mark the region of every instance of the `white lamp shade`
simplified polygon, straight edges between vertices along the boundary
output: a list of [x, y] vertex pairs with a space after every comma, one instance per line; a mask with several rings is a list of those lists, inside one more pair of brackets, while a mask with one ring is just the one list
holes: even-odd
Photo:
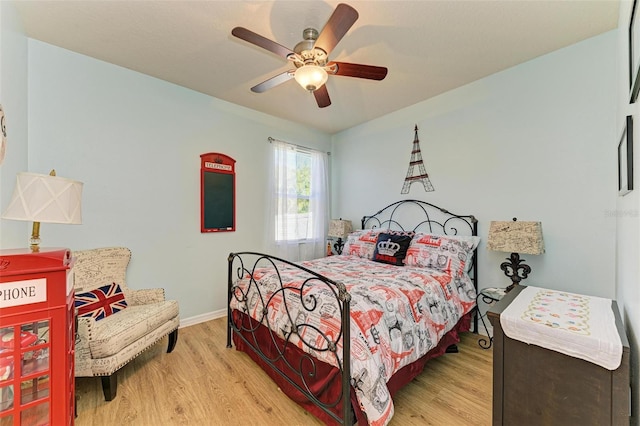
[[543, 239], [541, 222], [513, 221], [492, 221], [490, 224], [487, 246], [489, 250], [504, 252], [538, 255], [545, 252]]
[[324, 68], [314, 65], [303, 65], [295, 71], [294, 78], [303, 88], [309, 91], [315, 91], [327, 82], [328, 75]]
[[1, 217], [7, 219], [49, 223], [82, 224], [81, 209], [81, 202], [83, 183], [62, 177], [23, 172], [17, 174], [16, 184], [12, 199]]
[[339, 219], [340, 220], [331, 220], [330, 223], [328, 236], [331, 237], [345, 239], [352, 231], [352, 225], [351, 221]]

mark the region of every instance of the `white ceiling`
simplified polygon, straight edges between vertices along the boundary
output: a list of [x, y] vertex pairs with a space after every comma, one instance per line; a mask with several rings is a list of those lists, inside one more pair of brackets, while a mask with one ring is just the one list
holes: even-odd
[[390, 70], [385, 80], [375, 81], [330, 75], [327, 86], [333, 105], [319, 109], [313, 95], [306, 92], [292, 80], [260, 94], [252, 93], [249, 88], [292, 67], [284, 59], [230, 35], [233, 27], [242, 26], [291, 49], [301, 40], [303, 28], [313, 27], [320, 31], [339, 1], [152, 1], [59, 0], [54, 1], [15, 1], [16, 7], [29, 37], [137, 71], [240, 105], [309, 126], [331, 134], [408, 106], [502, 70], [617, 27], [619, 1], [542, 0], [348, 1], [359, 13], [359, 18], [330, 55], [329, 60], [384, 66]]

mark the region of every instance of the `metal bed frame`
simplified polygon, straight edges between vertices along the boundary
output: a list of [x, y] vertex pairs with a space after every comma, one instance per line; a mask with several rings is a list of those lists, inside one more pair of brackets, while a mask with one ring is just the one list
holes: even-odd
[[[255, 252], [229, 253], [228, 262], [228, 315], [227, 348], [232, 347], [232, 334], [241, 339], [259, 356], [261, 360], [311, 402], [339, 424], [353, 425], [354, 413], [351, 405], [350, 344], [350, 303], [351, 297], [341, 282], [332, 280], [300, 265], [266, 254]], [[433, 233], [449, 235], [477, 235], [477, 219], [471, 215], [457, 215], [435, 205], [419, 200], [400, 200], [385, 207], [372, 215], [364, 216], [361, 221], [362, 229], [375, 228]], [[325, 293], [332, 294], [331, 304], [336, 317], [340, 317], [341, 331], [335, 336], [326, 335], [312, 325], [293, 317], [286, 303], [287, 298], [300, 298], [307, 286], [321, 286]], [[296, 345], [290, 341], [294, 336], [299, 339], [313, 352], [329, 352], [335, 357], [341, 380], [341, 393], [330, 400], [323, 400], [311, 390], [310, 380], [315, 379], [319, 361], [309, 354], [302, 355], [303, 361], [294, 361], [288, 358], [287, 349]], [[243, 290], [235, 284], [238, 280], [249, 277], [249, 287], [256, 291], [263, 307], [260, 319], [254, 319], [250, 316], [232, 312], [231, 303], [233, 299], [247, 310], [249, 306], [249, 289]], [[266, 266], [277, 272], [279, 283], [275, 283], [277, 289], [268, 300], [258, 287], [254, 272]], [[309, 276], [302, 284], [294, 285], [282, 282], [278, 265], [286, 265], [305, 271]], [[288, 324], [271, 324], [268, 317], [268, 307], [277, 294], [288, 314]], [[275, 356], [266, 354], [261, 347], [256, 331], [266, 325], [271, 346], [276, 350]], [[304, 299], [303, 308], [311, 312], [321, 309], [327, 309], [326, 302], [320, 307], [316, 298]], [[400, 224], [407, 212], [412, 219], [417, 212], [420, 216], [416, 226], [405, 228]], [[303, 336], [305, 328], [312, 328], [321, 338], [321, 343], [304, 340]], [[469, 274], [477, 292], [477, 248]], [[273, 330], [275, 326], [284, 331], [285, 339], [280, 338]], [[333, 412], [342, 403], [342, 417]], [[477, 330], [477, 318], [474, 314], [474, 330]], [[337, 350], [343, 342], [341, 357]]]

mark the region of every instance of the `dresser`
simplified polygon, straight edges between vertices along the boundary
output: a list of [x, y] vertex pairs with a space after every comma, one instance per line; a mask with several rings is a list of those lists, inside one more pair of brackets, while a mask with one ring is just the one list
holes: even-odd
[[630, 356], [629, 343], [624, 330], [616, 302], [612, 300], [611, 307], [614, 313], [616, 326], [623, 346], [621, 364], [614, 372], [596, 364], [535, 345], [531, 345], [509, 338], [504, 334], [500, 321], [501, 314], [525, 287], [517, 286], [491, 308], [487, 314], [494, 330], [493, 345], [493, 425], [549, 425], [578, 426], [629, 425], [630, 403]]

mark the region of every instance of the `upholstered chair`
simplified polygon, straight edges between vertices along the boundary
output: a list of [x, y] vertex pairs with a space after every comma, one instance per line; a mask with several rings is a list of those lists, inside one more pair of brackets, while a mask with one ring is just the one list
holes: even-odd
[[[179, 321], [179, 304], [173, 300], [165, 300], [164, 289], [132, 289], [126, 285], [126, 272], [131, 256], [131, 251], [123, 246], [122, 247], [100, 248], [72, 252], [74, 283], [76, 299], [77, 327], [75, 347], [75, 377], [101, 376], [105, 400], [110, 401], [116, 396], [117, 386], [117, 371], [123, 366], [163, 338], [168, 335], [168, 353], [172, 352], [177, 342]], [[105, 296], [109, 301], [119, 299], [111, 304], [87, 313], [87, 306], [91, 309], [104, 304]], [[96, 303], [91, 305], [91, 296], [95, 296]], [[105, 290], [105, 286], [113, 286], [110, 290]]]

